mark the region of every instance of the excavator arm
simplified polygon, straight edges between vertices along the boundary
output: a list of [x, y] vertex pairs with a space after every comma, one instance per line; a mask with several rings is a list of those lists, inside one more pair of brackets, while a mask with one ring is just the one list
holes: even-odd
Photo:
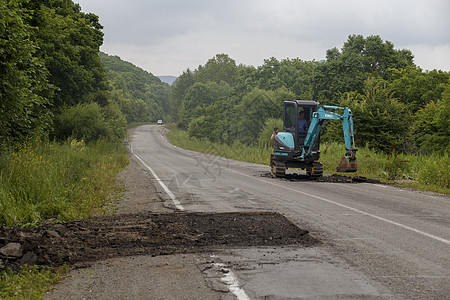
[[[313, 112], [312, 119], [304, 142], [301, 156], [303, 159], [310, 156], [315, 142], [320, 132], [322, 125], [325, 120], [339, 120], [342, 122], [346, 153], [342, 158], [337, 170], [340, 172], [353, 172], [357, 171], [356, 150], [354, 139], [353, 124], [353, 117], [351, 110], [347, 107], [345, 108], [333, 106], [322, 106], [317, 111]], [[343, 111], [342, 116], [334, 111]]]

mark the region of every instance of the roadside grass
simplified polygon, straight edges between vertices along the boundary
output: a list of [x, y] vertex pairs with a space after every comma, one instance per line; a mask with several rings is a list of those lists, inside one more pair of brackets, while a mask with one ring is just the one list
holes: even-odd
[[[122, 143], [114, 143], [102, 140], [87, 145], [82, 141], [71, 139], [61, 144], [54, 142], [42, 141], [38, 139], [29, 139], [15, 151], [10, 153], [4, 152], [0, 155], [0, 226], [35, 226], [47, 222], [60, 222], [86, 218], [108, 212], [106, 208], [108, 204], [119, 199], [122, 191], [115, 181], [115, 175], [128, 164], [128, 159], [126, 149]], [[68, 270], [68, 267], [54, 268], [23, 267], [18, 273], [4, 268], [0, 266], [0, 299], [41, 299], [44, 292], [50, 289], [52, 285], [60, 281]]]
[[[358, 148], [357, 156], [358, 162], [358, 171], [354, 173], [348, 173], [347, 176], [360, 176], [372, 179], [375, 179], [398, 186], [423, 190], [446, 194], [450, 194], [450, 176], [448, 170], [450, 162], [448, 153], [440, 155], [435, 154], [427, 155], [407, 155], [399, 153], [391, 153], [390, 155], [383, 153], [374, 151], [366, 147]], [[257, 145], [247, 146], [240, 143], [236, 143], [232, 145], [213, 143], [205, 139], [200, 139], [190, 138], [186, 132], [179, 129], [175, 129], [171, 128], [171, 132], [167, 136], [171, 143], [182, 148], [214, 155], [226, 157], [232, 159], [265, 165], [269, 165], [270, 161], [270, 154], [273, 153], [273, 148], [262, 145]], [[323, 164], [325, 173], [346, 175], [346, 173], [340, 173], [336, 172], [336, 168], [345, 152], [344, 145], [339, 143], [331, 143], [327, 144], [321, 143], [321, 156], [320, 160]]]
[[37, 139], [28, 139], [28, 141], [15, 151], [4, 155], [0, 159], [0, 226], [32, 226], [50, 219], [54, 221], [66, 221], [101, 214], [105, 203], [110, 201], [120, 192], [114, 183], [114, 176], [128, 164], [128, 160], [125, 147], [121, 144], [109, 142], [102, 140], [86, 145], [83, 141], [69, 140], [61, 144]]
[[44, 293], [51, 289], [51, 286], [63, 279], [68, 270], [68, 267], [57, 268], [59, 269], [34, 266], [30, 267], [25, 265], [19, 272], [14, 272], [7, 270], [1, 272], [0, 283], [0, 299], [41, 299]]

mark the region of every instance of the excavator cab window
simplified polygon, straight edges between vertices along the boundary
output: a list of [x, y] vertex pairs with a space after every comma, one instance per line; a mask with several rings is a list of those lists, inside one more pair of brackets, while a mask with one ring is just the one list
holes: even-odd
[[[314, 111], [316, 111], [318, 107], [318, 103], [316, 102], [312, 102], [304, 103], [307, 101], [299, 101], [298, 106], [298, 121], [301, 117], [299, 115], [301, 111], [303, 119], [306, 121], [306, 128], [303, 128], [303, 130], [299, 130], [297, 137], [298, 139], [298, 143], [300, 148], [302, 147], [305, 141], [306, 135], [307, 137], [307, 132], [306, 132], [309, 128], [310, 127], [313, 116]], [[319, 137], [317, 137], [317, 139], [313, 148], [313, 150], [318, 150], [319, 143], [318, 141]], [[299, 122], [299, 127], [300, 125], [300, 121], [297, 122]]]
[[284, 113], [284, 131], [294, 133], [295, 131], [297, 118], [296, 117], [296, 110], [295, 103], [291, 103], [287, 102], [286, 104], [285, 102]]
[[[304, 119], [307, 121], [308, 125], [310, 124], [312, 115], [312, 111], [310, 107], [301, 107], [302, 110], [303, 108], [304, 114]], [[300, 108], [299, 109], [300, 111]]]

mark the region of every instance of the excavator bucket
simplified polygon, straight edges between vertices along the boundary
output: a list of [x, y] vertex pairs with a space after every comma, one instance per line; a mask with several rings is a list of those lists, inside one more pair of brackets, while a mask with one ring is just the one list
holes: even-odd
[[351, 151], [348, 151], [345, 156], [342, 157], [340, 162], [337, 168], [337, 172], [356, 172], [357, 170], [357, 164], [356, 153], [357, 149], [351, 149]]

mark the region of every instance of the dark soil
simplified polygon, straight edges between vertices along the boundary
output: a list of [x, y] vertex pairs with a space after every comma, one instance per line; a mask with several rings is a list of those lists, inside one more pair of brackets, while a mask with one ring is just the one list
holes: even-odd
[[[286, 174], [282, 179], [292, 181], [313, 181], [317, 182], [338, 183], [368, 183], [381, 184], [382, 182], [378, 180], [370, 179], [360, 176], [355, 176], [353, 177], [336, 174], [318, 177], [311, 177], [305, 174], [292, 173], [290, 174]], [[263, 177], [273, 177], [270, 172], [266, 172], [260, 175]]]
[[138, 255], [165, 255], [179, 253], [203, 252], [215, 248], [231, 247], [292, 245], [309, 246], [315, 245], [319, 242], [308, 235], [308, 231], [302, 230], [280, 214], [268, 212], [259, 212], [255, 213], [220, 213], [216, 214], [200, 213], [186, 213], [154, 214], [150, 213], [126, 214], [98, 217], [88, 221], [76, 221], [58, 224], [52, 224], [33, 229], [21, 228], [0, 228], [0, 249], [11, 243], [20, 243], [21, 256], [15, 257], [7, 257], [1, 255], [3, 266], [16, 269], [25, 264], [34, 265], [59, 266], [65, 264], [77, 267], [87, 266], [91, 262], [119, 256]]

